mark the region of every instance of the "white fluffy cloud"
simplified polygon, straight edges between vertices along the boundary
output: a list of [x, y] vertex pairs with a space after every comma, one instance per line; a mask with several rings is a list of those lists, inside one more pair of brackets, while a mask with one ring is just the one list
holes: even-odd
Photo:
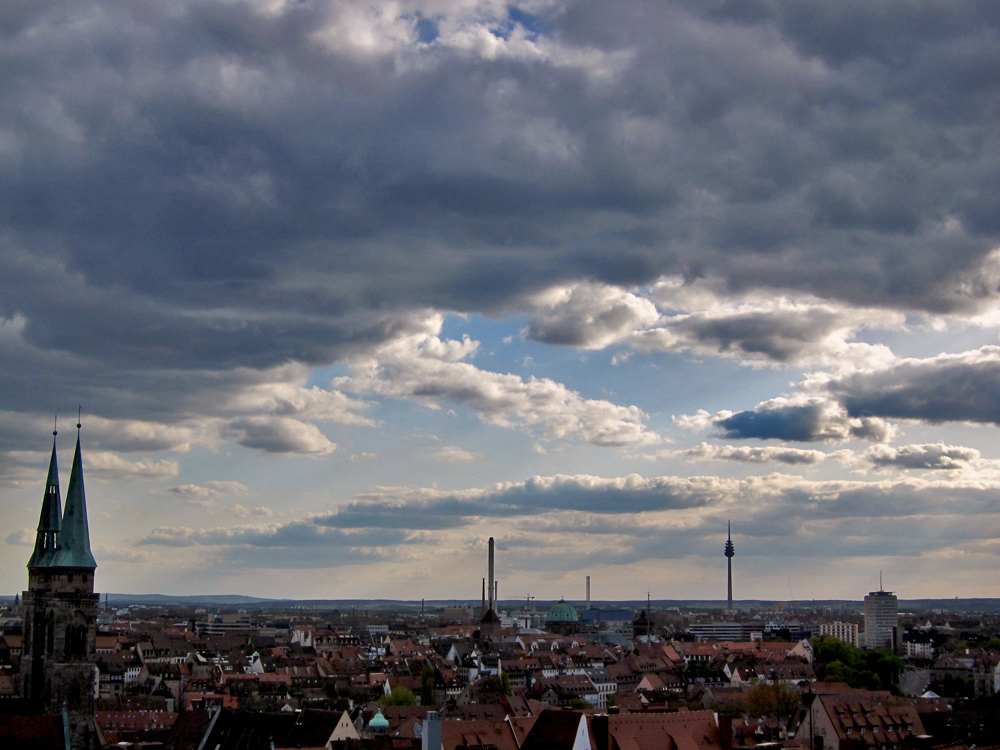
[[886, 364], [894, 358], [886, 346], [850, 341], [860, 329], [902, 327], [906, 318], [897, 311], [854, 308], [805, 295], [794, 296], [725, 290], [718, 280], [686, 280], [668, 276], [642, 292], [589, 282], [551, 288], [526, 300], [532, 316], [521, 334], [543, 343], [569, 345], [585, 349], [599, 349], [623, 343], [639, 351], [690, 352], [697, 355], [735, 358], [746, 364], [794, 364], [802, 366], [829, 365], [859, 367]]
[[883, 445], [872, 446], [861, 455], [861, 460], [877, 468], [927, 469], [932, 470], [956, 470], [968, 468], [970, 464], [980, 458], [980, 452], [971, 448], [960, 446], [951, 446], [940, 443], [934, 444], [917, 444], [895, 447]]
[[85, 471], [87, 478], [111, 481], [159, 481], [176, 477], [179, 473], [179, 465], [177, 461], [164, 459], [160, 460], [142, 459], [131, 461], [108, 451], [89, 451], [84, 455]]
[[208, 507], [221, 497], [244, 494], [248, 491], [248, 487], [241, 483], [233, 481], [211, 481], [201, 484], [187, 484], [168, 489], [167, 492], [187, 504], [202, 507]]
[[287, 417], [248, 417], [232, 421], [227, 428], [227, 433], [234, 441], [243, 446], [271, 453], [292, 453], [310, 455], [324, 455], [334, 452], [338, 446], [328, 439], [315, 424]]
[[436, 460], [448, 463], [469, 463], [477, 461], [483, 458], [482, 454], [472, 452], [457, 446], [446, 446], [433, 454]]
[[378, 347], [369, 355], [351, 359], [352, 376], [335, 379], [334, 387], [358, 392], [418, 400], [434, 408], [445, 402], [457, 403], [472, 409], [485, 421], [499, 426], [535, 429], [552, 438], [578, 438], [596, 445], [618, 447], [657, 443], [661, 438], [644, 426], [645, 414], [635, 406], [620, 406], [605, 400], [587, 399], [562, 384], [546, 378], [522, 378], [516, 375], [485, 371], [464, 360], [473, 357], [479, 343], [466, 338], [461, 341], [440, 339], [441, 317], [433, 319], [432, 332], [408, 335]]
[[788, 474], [778, 473], [739, 479], [718, 477], [555, 475], [454, 492], [431, 488], [383, 488], [356, 498], [333, 512], [280, 524], [207, 528], [159, 527], [141, 541], [142, 546], [200, 548], [236, 565], [254, 559], [281, 567], [307, 567], [455, 554], [470, 545], [481, 546], [481, 532], [494, 534], [508, 570], [566, 570], [568, 566], [620, 566], [642, 561], [713, 555], [720, 550], [727, 523], [731, 518], [740, 555], [820, 559], [885, 557], [918, 560], [960, 547], [981, 548], [999, 517], [995, 503], [1000, 494], [1000, 479], [899, 479], [875, 481], [812, 481]]
[[768, 463], [773, 462], [791, 465], [812, 465], [824, 461], [829, 455], [821, 451], [781, 446], [752, 447], [748, 446], [715, 445], [703, 442], [692, 448], [668, 452], [670, 455], [689, 460], [718, 460], [748, 463]]
[[270, 517], [274, 515], [273, 511], [269, 508], [265, 506], [259, 506], [252, 508], [247, 508], [240, 504], [236, 504], [231, 507], [231, 512], [235, 517], [242, 518], [246, 518], [252, 516], [257, 516]]
[[601, 349], [621, 341], [636, 332], [654, 325], [661, 316], [651, 301], [634, 293], [606, 285], [591, 283], [581, 283], [575, 285], [552, 288], [530, 300], [530, 306], [537, 311], [522, 332], [525, 336], [544, 343], [570, 345], [585, 349]]

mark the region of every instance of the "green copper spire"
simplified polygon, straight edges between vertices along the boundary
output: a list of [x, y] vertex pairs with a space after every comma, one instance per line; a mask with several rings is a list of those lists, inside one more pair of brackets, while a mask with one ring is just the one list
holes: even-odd
[[61, 529], [62, 509], [58, 473], [55, 436], [58, 432], [54, 431], [53, 445], [46, 485], [36, 537], [35, 547], [28, 563], [28, 568], [47, 567], [52, 565], [57, 552], [58, 537]]
[[53, 567], [87, 568], [95, 569], [97, 565], [90, 548], [89, 529], [86, 506], [79, 431], [80, 424], [78, 424], [78, 437], [67, 492], [67, 496], [62, 521], [62, 530], [60, 534], [58, 549]]

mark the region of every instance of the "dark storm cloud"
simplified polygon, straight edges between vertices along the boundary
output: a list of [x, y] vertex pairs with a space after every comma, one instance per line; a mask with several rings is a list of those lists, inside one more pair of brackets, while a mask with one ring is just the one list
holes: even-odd
[[386, 531], [373, 529], [346, 531], [320, 527], [308, 520], [272, 526], [198, 529], [179, 527], [158, 528], [138, 543], [143, 546], [200, 547], [208, 549], [212, 557], [211, 565], [243, 570], [257, 568], [300, 569], [321, 568], [349, 564], [384, 562], [399, 559], [404, 545], [427, 541], [420, 536], [395, 530]]
[[[738, 554], [792, 559], [834, 559], [852, 556], [917, 556], [955, 547], [965, 548], [998, 535], [1000, 485], [990, 480], [812, 481], [777, 473], [738, 480], [718, 477], [536, 477], [523, 483], [450, 493], [433, 490], [384, 490], [353, 502], [330, 515], [270, 525], [206, 529], [157, 527], [139, 545], [201, 549], [221, 565], [296, 568], [393, 561], [431, 549], [439, 553], [468, 543], [468, 528], [486, 518], [497, 532], [498, 549], [512, 552], [517, 569], [563, 570], [589, 565], [623, 564], [721, 553], [727, 522], [731, 520]], [[572, 502], [570, 495], [586, 496]]]
[[[108, 417], [209, 412], [225, 381], [295, 362], [316, 366], [393, 337], [412, 310], [506, 311], [531, 293], [568, 280], [643, 285], [666, 273], [720, 278], [732, 289], [767, 287], [804, 291], [850, 303], [932, 311], [968, 311], [997, 293], [982, 265], [1000, 239], [1000, 145], [993, 136], [1000, 81], [997, 8], [987, 2], [754, 2], [652, 2], [540, 4], [533, 22], [500, 4], [467, 12], [460, 4], [423, 25], [420, 2], [355, 16], [351, 3], [237, 4], [200, 0], [167, 4], [41, 1], [0, 6], [0, 49], [5, 73], [0, 98], [0, 323], [0, 387], [21, 410], [48, 413], [54, 392]], [[780, 359], [793, 357], [805, 337], [833, 323], [821, 318], [773, 334], [747, 316], [739, 321], [691, 321], [691, 335]], [[800, 410], [782, 427], [769, 417], [743, 416], [726, 428], [736, 434], [809, 435], [810, 416]], [[301, 441], [244, 428], [244, 443], [267, 450], [302, 447]], [[530, 33], [499, 38], [488, 31], [528, 23]], [[852, 415], [875, 407], [863, 400], [851, 403]], [[613, 334], [629, 310], [604, 323]]]
[[816, 347], [816, 343], [835, 330], [846, 325], [845, 316], [831, 309], [768, 311], [732, 314], [727, 316], [698, 314], [687, 317], [674, 326], [678, 334], [702, 345], [710, 345], [725, 353], [731, 350], [744, 355], [760, 355], [775, 362], [791, 362]]
[[[759, 404], [752, 410], [719, 413], [713, 416], [704, 411], [676, 420], [684, 426], [698, 428], [713, 426], [721, 429], [724, 437], [740, 439], [750, 438], [783, 440], [800, 442], [839, 441], [855, 438], [885, 443], [895, 431], [889, 420], [911, 420], [929, 423], [960, 422], [1000, 425], [1000, 346], [986, 346], [979, 349], [956, 354], [944, 354], [924, 359], [901, 359], [884, 366], [866, 369], [803, 384], [803, 392], [825, 394], [775, 399]], [[958, 468], [979, 456], [971, 449], [936, 444], [890, 448], [882, 447], [869, 449], [862, 458], [869, 464], [884, 467], [943, 469]]]
[[535, 515], [561, 510], [614, 514], [700, 507], [717, 498], [711, 479], [666, 477], [648, 479], [633, 475], [628, 477], [608, 479], [585, 476], [534, 477], [525, 481], [486, 491], [471, 491], [453, 494], [432, 492], [385, 489], [380, 494], [350, 501], [333, 513], [316, 519], [319, 524], [342, 528], [363, 528], [377, 525], [386, 528], [421, 529], [441, 529], [465, 526], [482, 517], [505, 518]]
[[813, 401], [802, 404], [762, 404], [752, 411], [743, 411], [713, 420], [714, 424], [721, 429], [726, 438], [747, 438], [770, 439], [804, 442], [829, 441], [841, 441], [852, 437], [878, 441], [885, 440], [889, 433], [888, 427], [879, 419], [871, 418], [853, 419], [836, 409], [832, 404], [822, 401]]
[[925, 359], [906, 359], [882, 370], [858, 373], [832, 381], [828, 386], [833, 396], [843, 404], [849, 414], [855, 417], [880, 417], [919, 420], [934, 423], [953, 421], [1000, 424], [1000, 347], [991, 346], [956, 355], [946, 355]]
[[268, 547], [311, 547], [336, 546], [360, 548], [386, 546], [406, 543], [410, 536], [403, 531], [370, 529], [346, 531], [324, 527], [310, 522], [293, 522], [284, 525], [206, 529], [193, 529], [181, 527], [166, 527], [154, 529], [140, 544], [184, 547], [198, 545]]

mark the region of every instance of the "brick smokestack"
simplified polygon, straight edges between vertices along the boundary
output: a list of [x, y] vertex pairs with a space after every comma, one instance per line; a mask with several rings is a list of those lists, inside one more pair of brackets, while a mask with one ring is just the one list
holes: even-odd
[[488, 564], [489, 586], [488, 590], [489, 594], [489, 609], [494, 610], [495, 574], [495, 548], [494, 537], [489, 537], [489, 560]]
[[586, 578], [586, 608], [588, 611], [591, 607], [591, 579], [589, 575]]

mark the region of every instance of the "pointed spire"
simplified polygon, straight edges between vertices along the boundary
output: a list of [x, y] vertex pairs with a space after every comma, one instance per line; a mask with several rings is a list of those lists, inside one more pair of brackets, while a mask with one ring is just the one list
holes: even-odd
[[57, 431], [53, 430], [53, 446], [50, 461], [45, 491], [43, 498], [39, 523], [37, 529], [35, 546], [28, 563], [28, 568], [47, 567], [51, 566], [56, 555], [62, 517], [62, 506], [59, 483], [56, 448], [56, 439]]
[[68, 486], [58, 553], [54, 564], [59, 567], [66, 567], [95, 569], [97, 565], [91, 552], [82, 465], [80, 438], [79, 432], [81, 425], [77, 423], [78, 437]]

